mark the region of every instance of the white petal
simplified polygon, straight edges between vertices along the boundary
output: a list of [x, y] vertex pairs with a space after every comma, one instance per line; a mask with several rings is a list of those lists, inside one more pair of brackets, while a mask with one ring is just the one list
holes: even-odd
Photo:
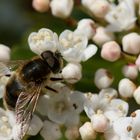
[[87, 93], [86, 96], [85, 102], [84, 105], [84, 109], [88, 117], [90, 118], [95, 114], [96, 110], [98, 107], [100, 103], [100, 99], [98, 95], [96, 94]]
[[78, 126], [79, 125], [80, 115], [74, 112], [67, 112], [66, 116], [65, 114], [65, 120], [66, 118], [65, 122], [65, 126], [68, 127]]
[[73, 105], [74, 109], [74, 112], [75, 110], [78, 114], [82, 112], [83, 110], [84, 103], [85, 99], [85, 97], [82, 92], [77, 91], [73, 91], [73, 92], [70, 97], [72, 105]]
[[136, 110], [136, 111], [132, 113], [132, 114], [136, 114], [134, 116], [132, 115], [133, 117], [132, 116], [133, 122], [133, 127], [134, 125], [133, 131], [134, 135], [135, 135], [139, 134], [140, 130], [140, 110]]
[[128, 127], [132, 127], [132, 118], [130, 117], [123, 117], [119, 119], [114, 122], [113, 127], [116, 134], [122, 137], [124, 136], [127, 137], [132, 136], [132, 131], [128, 131]]
[[47, 116], [48, 111], [46, 105], [47, 107], [47, 103], [49, 99], [50, 98], [46, 95], [42, 96], [39, 98], [39, 99], [36, 109], [41, 115], [46, 116]]
[[95, 55], [98, 49], [96, 48], [98, 47], [92, 44], [91, 44], [84, 50], [83, 54], [83, 58], [82, 61], [86, 61], [87, 60], [94, 55]]

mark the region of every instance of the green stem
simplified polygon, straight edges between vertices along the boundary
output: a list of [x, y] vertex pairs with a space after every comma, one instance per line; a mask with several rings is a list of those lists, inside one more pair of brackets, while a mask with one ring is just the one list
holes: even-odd
[[137, 58], [137, 56], [130, 55], [123, 52], [122, 54], [122, 58], [123, 58], [129, 63], [135, 63], [135, 62]]

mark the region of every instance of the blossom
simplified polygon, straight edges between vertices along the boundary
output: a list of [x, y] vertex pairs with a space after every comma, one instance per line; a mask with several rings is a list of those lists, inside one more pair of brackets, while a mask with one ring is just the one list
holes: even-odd
[[79, 62], [88, 60], [88, 59], [94, 55], [97, 51], [97, 47], [94, 45], [93, 44], [89, 45], [88, 44], [88, 39], [85, 35], [77, 33], [78, 32], [73, 32], [69, 30], [65, 30], [60, 34], [59, 38], [60, 46], [59, 50], [61, 53], [64, 59], [69, 62]]
[[0, 109], [0, 139], [3, 140], [12, 140], [13, 136], [12, 135], [12, 126], [13, 126], [12, 122], [9, 121], [9, 118], [7, 112], [1, 108]]
[[140, 121], [139, 123], [140, 117], [140, 110], [136, 110], [135, 113], [134, 111], [130, 117], [123, 117], [115, 121], [113, 125], [114, 130], [116, 134], [120, 136], [120, 140], [139, 140], [140, 132]]
[[47, 50], [50, 50], [54, 52], [57, 50], [57, 46], [59, 45], [58, 41], [58, 37], [57, 34], [46, 28], [43, 28], [41, 29], [37, 32], [33, 32], [29, 35], [28, 40], [29, 45], [31, 50], [35, 53], [39, 55], [43, 52]]
[[38, 106], [37, 108], [38, 112], [44, 116], [48, 116], [49, 119], [54, 122], [58, 124], [63, 124], [68, 127], [78, 125], [79, 123], [79, 114], [82, 112], [83, 108], [84, 96], [81, 92], [77, 91], [72, 91], [66, 86], [62, 84], [58, 83], [56, 83], [53, 87], [54, 89], [58, 91], [58, 93], [56, 94], [49, 94], [49, 90], [48, 93], [48, 94], [41, 97], [39, 101]]
[[[110, 124], [119, 118], [123, 116], [126, 116], [128, 111], [128, 103], [120, 99], [116, 99], [114, 98], [115, 96], [113, 88], [111, 91], [111, 89], [105, 92], [107, 93], [104, 96], [103, 92], [100, 92], [98, 96], [98, 94], [94, 94], [88, 93], [84, 96], [86, 96], [86, 100], [84, 104], [84, 109], [87, 115], [91, 120], [92, 125], [93, 123], [93, 128], [94, 126], [94, 124], [95, 120], [100, 119], [99, 123], [97, 124], [96, 124], [96, 128], [94, 128], [97, 131], [99, 130], [99, 132], [104, 132], [108, 129], [109, 125], [106, 124], [108, 120], [108, 124], [110, 123]], [[101, 127], [101, 125], [105, 126], [103, 127]], [[101, 122], [101, 118], [103, 119]], [[101, 128], [103, 129], [98, 129], [100, 128], [99, 127]], [[101, 123], [102, 121], [102, 124]], [[98, 127], [97, 126], [98, 125]]]
[[[0, 139], [3, 140], [11, 140], [17, 137], [18, 132], [20, 132], [20, 127], [18, 127], [18, 124], [17, 126], [16, 121], [15, 112], [9, 110], [5, 110], [1, 108], [0, 109]], [[27, 132], [28, 135], [37, 135], [37, 134], [40, 130], [42, 128], [43, 124], [41, 120], [37, 115], [33, 115], [33, 117], [30, 124], [29, 128]]]
[[134, 1], [132, 0], [123, 0], [118, 2], [120, 3], [117, 6], [113, 5], [112, 6], [112, 10], [109, 11], [106, 16], [106, 19], [109, 23], [108, 27], [107, 25], [108, 30], [116, 32], [119, 32], [124, 30], [128, 30], [132, 28], [135, 24], [136, 18], [135, 14]]

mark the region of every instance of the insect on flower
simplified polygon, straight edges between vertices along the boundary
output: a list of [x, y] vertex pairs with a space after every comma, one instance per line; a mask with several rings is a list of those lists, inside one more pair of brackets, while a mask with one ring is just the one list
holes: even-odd
[[39, 56], [41, 57], [34, 57], [33, 59], [25, 61], [14, 61], [6, 62], [12, 64], [16, 63], [20, 63], [19, 66], [11, 76], [8, 72], [8, 68], [4, 63], [0, 63], [0, 72], [1, 76], [5, 74], [5, 75], [10, 76], [9, 80], [5, 88], [5, 93], [3, 99], [5, 107], [9, 110], [15, 111], [16, 117], [16, 123], [19, 127], [20, 126], [16, 133], [18, 133], [14, 140], [22, 140], [26, 133], [29, 127], [31, 119], [32, 119], [33, 112], [34, 112], [40, 95], [42, 94], [41, 89], [45, 87], [46, 88], [55, 92], [56, 92], [56, 90], [48, 86], [47, 87], [47, 82], [50, 80], [54, 81], [62, 79], [60, 78], [55, 78], [51, 77], [51, 74], [56, 74], [60, 72], [62, 64], [62, 59], [60, 53], [56, 51], [56, 52], [49, 51], [45, 51]]

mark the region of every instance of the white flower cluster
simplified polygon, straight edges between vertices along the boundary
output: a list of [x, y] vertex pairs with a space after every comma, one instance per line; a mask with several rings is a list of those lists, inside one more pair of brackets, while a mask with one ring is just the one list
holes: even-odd
[[[130, 115], [131, 107], [129, 103], [131, 103], [130, 98], [140, 106], [140, 88], [138, 76], [140, 69], [140, 32], [139, 28], [140, 8], [140, 0], [117, 0], [117, 5], [115, 0], [81, 0], [80, 2], [76, 0], [33, 0], [33, 7], [40, 12], [45, 12], [50, 8], [53, 15], [60, 18], [68, 18], [72, 11], [73, 7], [78, 5], [87, 15], [88, 13], [91, 18], [84, 18], [77, 22], [77, 26], [74, 31], [66, 29], [59, 35], [51, 30], [46, 28], [42, 28], [38, 32], [34, 32], [29, 35], [28, 42], [31, 50], [38, 55], [47, 50], [54, 52], [59, 51], [66, 63], [62, 69], [62, 72], [58, 75], [54, 75], [64, 79], [64, 82], [48, 83], [59, 93], [55, 94], [48, 90], [42, 90], [45, 94], [41, 96], [39, 100], [27, 134], [33, 136], [39, 133], [44, 140], [57, 140], [64, 136], [69, 140], [75, 140], [80, 137], [83, 140], [94, 140], [98, 137], [102, 137], [106, 140], [140, 140], [140, 110], [138, 109]], [[99, 93], [83, 92], [70, 88], [72, 84], [74, 84], [82, 79], [82, 67], [81, 63], [86, 61], [96, 54], [99, 47], [99, 57], [105, 60], [104, 62], [110, 65], [105, 68], [103, 67], [98, 68], [94, 73], [94, 84]], [[6, 111], [0, 108], [0, 139], [5, 140], [11, 140], [16, 133], [15, 130], [15, 117], [13, 112]], [[0, 60], [10, 60], [10, 49], [3, 45], [0, 45]], [[110, 71], [114, 66], [114, 62], [116, 62], [116, 70], [120, 59], [122, 63], [121, 62], [122, 73], [117, 73], [120, 77], [116, 77], [114, 73]], [[0, 78], [0, 97], [3, 98], [4, 88], [7, 81], [7, 78]], [[114, 89], [114, 83], [119, 85]], [[64, 84], [65, 81], [68, 84]]]
[[52, 52], [59, 51], [63, 57], [68, 63], [62, 70], [62, 75], [64, 79], [71, 83], [74, 83], [80, 80], [82, 75], [82, 67], [80, 64], [81, 61], [85, 61], [92, 57], [92, 56], [96, 54], [97, 50], [97, 49], [96, 45], [92, 44], [88, 45], [88, 39], [86, 35], [84, 34], [80, 34], [76, 29], [74, 32], [69, 30], [65, 30], [58, 36], [55, 32], [54, 34], [51, 30], [44, 28], [43, 28], [38, 31], [39, 32], [34, 32], [29, 35], [28, 42], [31, 50], [37, 54], [40, 55], [43, 51], [47, 50], [51, 50]]

